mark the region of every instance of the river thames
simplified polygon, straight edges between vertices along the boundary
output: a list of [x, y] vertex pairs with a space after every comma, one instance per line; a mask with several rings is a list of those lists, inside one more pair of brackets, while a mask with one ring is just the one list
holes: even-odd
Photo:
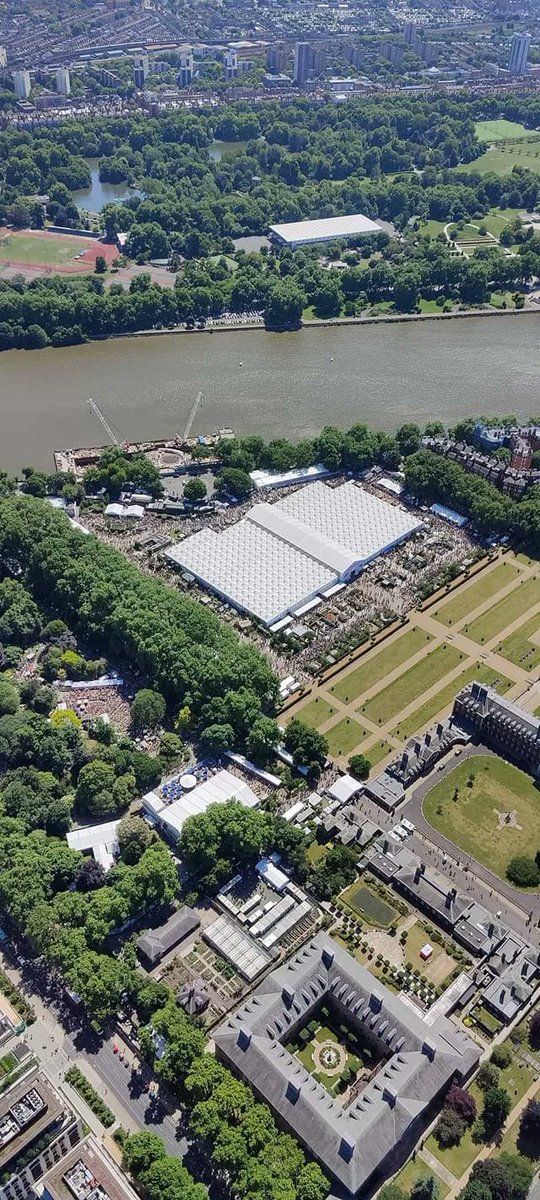
[[202, 395], [191, 433], [209, 433], [228, 425], [238, 433], [257, 432], [267, 438], [284, 436], [293, 440], [316, 434], [326, 423], [346, 427], [359, 422], [388, 431], [409, 420], [422, 425], [435, 418], [449, 424], [464, 415], [514, 412], [521, 417], [540, 415], [540, 322], [534, 315], [305, 329], [295, 334], [270, 334], [263, 331], [144, 337], [112, 340], [70, 348], [4, 352], [0, 356], [0, 467], [14, 470], [28, 463], [51, 470], [53, 449], [101, 444], [107, 440], [104, 430], [88, 410], [87, 399], [93, 396], [120, 438], [133, 440], [182, 434], [198, 392]]

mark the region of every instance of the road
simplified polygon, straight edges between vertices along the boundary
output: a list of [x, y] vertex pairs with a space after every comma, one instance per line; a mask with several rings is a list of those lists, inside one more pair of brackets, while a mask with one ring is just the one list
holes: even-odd
[[112, 1047], [118, 1038], [99, 1038], [88, 1025], [81, 1025], [79, 1018], [62, 1005], [54, 983], [48, 983], [42, 969], [29, 962], [22, 970], [2, 952], [0, 959], [3, 970], [31, 1002], [36, 1012], [36, 1021], [25, 1031], [24, 1040], [43, 1066], [46, 1073], [56, 1086], [60, 1086], [69, 1067], [75, 1064], [84, 1073], [111, 1109], [119, 1122], [131, 1132], [141, 1129], [150, 1130], [162, 1138], [170, 1154], [181, 1157], [187, 1152], [188, 1144], [180, 1132], [181, 1114], [161, 1088], [158, 1098], [152, 1099], [143, 1086], [154, 1078], [148, 1069], [135, 1073], [120, 1060]]
[[[407, 806], [406, 815], [414, 824], [418, 833], [438, 850], [441, 857], [446, 855], [453, 864], [459, 865], [461, 878], [465, 873], [462, 868], [466, 866], [467, 892], [471, 891], [471, 886], [479, 887], [484, 896], [497, 895], [500, 902], [488, 904], [490, 908], [496, 907], [517, 931], [521, 933], [521, 926], [525, 925], [529, 939], [538, 941], [538, 932], [535, 928], [540, 920], [540, 893], [523, 893], [496, 875], [469, 855], [460, 851], [456, 845], [437, 831], [428, 823], [423, 814], [423, 802], [426, 795], [439, 781], [449, 775], [457, 764], [453, 754], [442, 768], [418, 784]], [[480, 755], [492, 755], [493, 751], [485, 746], [475, 744], [463, 749], [460, 761]], [[532, 921], [528, 922], [528, 914], [532, 914]]]

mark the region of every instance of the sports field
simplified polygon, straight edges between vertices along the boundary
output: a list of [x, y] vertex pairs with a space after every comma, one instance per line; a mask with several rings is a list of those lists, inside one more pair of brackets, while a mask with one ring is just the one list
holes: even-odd
[[[426, 795], [423, 806], [424, 816], [431, 825], [456, 845], [504, 879], [509, 861], [516, 855], [531, 856], [531, 848], [537, 849], [536, 842], [530, 845], [535, 833], [540, 827], [540, 792], [529, 775], [496, 756], [478, 755], [464, 760], [447, 776], [435, 785]], [[471, 786], [467, 784], [473, 775]]]
[[413, 628], [399, 636], [393, 637], [378, 651], [362, 658], [359, 664], [348, 671], [330, 688], [330, 692], [343, 703], [348, 703], [364, 693], [386, 677], [391, 672], [395, 670], [432, 641], [432, 637], [420, 628]]
[[483, 614], [478, 617], [469, 625], [465, 625], [462, 631], [469, 638], [480, 643], [488, 642], [502, 632], [509, 626], [527, 613], [534, 606], [540, 603], [540, 579], [534, 577], [524, 581], [507, 596], [493, 605]]
[[483, 120], [475, 122], [475, 131], [478, 141], [489, 143], [508, 140], [518, 140], [529, 137], [535, 132], [525, 128], [523, 124], [503, 119], [496, 119], [494, 120]]
[[454, 595], [435, 609], [433, 613], [437, 620], [449, 627], [456, 625], [470, 613], [497, 594], [519, 576], [519, 569], [506, 560], [490, 571], [484, 571], [471, 583], [459, 587]]
[[406, 671], [395, 681], [384, 688], [362, 706], [359, 714], [364, 715], [375, 724], [385, 724], [445, 676], [458, 666], [464, 655], [452, 646], [442, 644]]
[[26, 231], [15, 231], [4, 228], [0, 228], [0, 272], [3, 266], [20, 267], [22, 271], [26, 268], [40, 274], [57, 272], [63, 274], [87, 273], [94, 270], [96, 255], [103, 255], [109, 264], [119, 253], [111, 243], [106, 245], [95, 239], [78, 237], [74, 235], [55, 234], [45, 230]]

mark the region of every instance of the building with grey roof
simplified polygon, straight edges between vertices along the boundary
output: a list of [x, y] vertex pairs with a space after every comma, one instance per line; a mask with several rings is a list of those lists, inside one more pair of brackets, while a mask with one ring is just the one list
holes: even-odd
[[532, 996], [540, 965], [540, 953], [517, 934], [509, 930], [504, 939], [489, 960], [489, 970], [494, 976], [483, 991], [483, 999], [486, 1007], [504, 1023], [509, 1023]]
[[473, 682], [456, 695], [453, 714], [482, 741], [523, 764], [535, 776], [540, 773], [540, 720], [504, 697], [499, 695], [495, 690], [477, 682]]
[[387, 834], [383, 834], [368, 850], [363, 860], [363, 864], [385, 882], [393, 887], [459, 941], [470, 954], [481, 957], [491, 953], [502, 941], [508, 931], [483, 906], [457, 890], [448, 878], [424, 862], [404, 845], [396, 842]]
[[193, 909], [184, 906], [173, 913], [166, 923], [159, 928], [147, 931], [138, 938], [137, 947], [139, 954], [150, 970], [160, 962], [164, 955], [177, 946], [200, 927], [200, 919]]
[[[443, 1015], [431, 1027], [325, 933], [321, 931], [286, 964], [268, 975], [254, 993], [214, 1033], [216, 1052], [272, 1109], [280, 1125], [295, 1135], [308, 1152], [319, 1161], [327, 1174], [354, 1195], [393, 1171], [410, 1150], [431, 1117], [436, 1104], [454, 1079], [465, 1079], [479, 1062], [479, 1048]], [[325, 1004], [336, 1022], [359, 1034], [369, 1045], [380, 1064], [347, 1106], [327, 1092], [286, 1047]]]

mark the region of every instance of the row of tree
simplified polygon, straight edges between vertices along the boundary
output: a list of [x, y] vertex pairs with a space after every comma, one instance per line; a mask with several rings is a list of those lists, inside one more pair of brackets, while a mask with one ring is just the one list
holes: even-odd
[[522, 499], [517, 501], [499, 491], [496, 486], [478, 476], [468, 473], [456, 463], [425, 449], [406, 458], [404, 469], [407, 492], [423, 501], [435, 501], [447, 504], [471, 519], [478, 530], [486, 534], [506, 535], [527, 543], [536, 549], [540, 544], [540, 489], [536, 486], [529, 488]]

